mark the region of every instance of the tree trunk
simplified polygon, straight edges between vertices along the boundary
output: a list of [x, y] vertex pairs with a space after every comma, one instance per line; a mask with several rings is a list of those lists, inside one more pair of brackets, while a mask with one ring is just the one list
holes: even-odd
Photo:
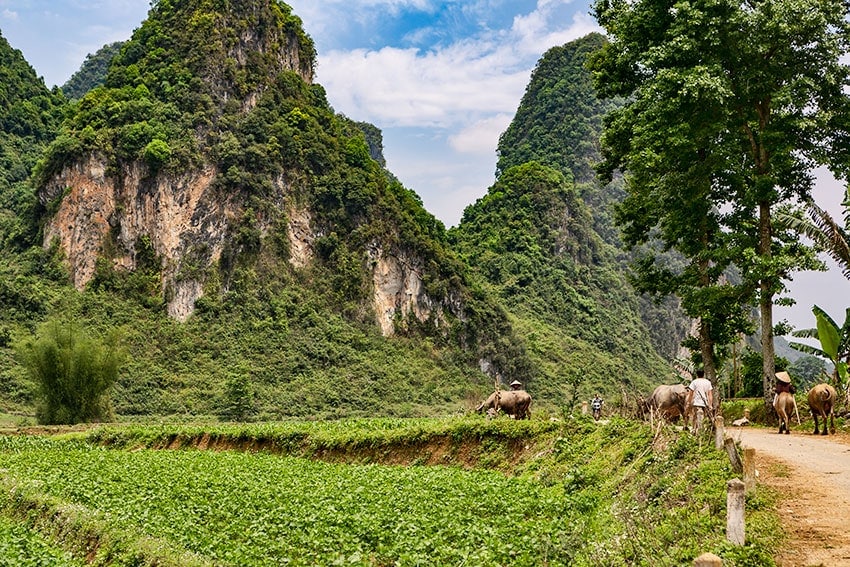
[[[711, 334], [711, 323], [701, 316], [699, 323], [699, 345], [703, 368], [706, 377], [712, 384], [715, 388], [714, 404], [716, 409], [721, 397], [716, 389], [717, 383], [717, 368], [714, 350], [715, 344]], [[712, 281], [709, 271], [710, 266], [709, 261], [705, 259], [701, 259], [698, 264], [700, 285], [706, 289], [717, 282]], [[703, 231], [703, 245], [704, 249], [708, 249], [708, 236], [706, 231]]]
[[[773, 274], [763, 273], [760, 282], [760, 298], [759, 302], [761, 325], [761, 347], [763, 359], [763, 388], [764, 402], [769, 416], [771, 411], [773, 394], [772, 388], [775, 378], [775, 359], [773, 325], [772, 300], [773, 296], [772, 285]], [[762, 201], [760, 205], [759, 230], [759, 240], [758, 251], [764, 265], [768, 265], [772, 257], [771, 247], [772, 237], [770, 203]]]
[[714, 342], [711, 338], [710, 333], [710, 325], [703, 320], [700, 320], [699, 335], [700, 348], [705, 376], [708, 379], [715, 385], [717, 376], [716, 363], [714, 353]]

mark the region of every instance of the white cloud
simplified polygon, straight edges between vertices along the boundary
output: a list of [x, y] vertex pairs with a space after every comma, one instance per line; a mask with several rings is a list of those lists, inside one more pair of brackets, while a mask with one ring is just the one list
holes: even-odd
[[572, 4], [572, 0], [539, 0], [536, 10], [526, 15], [519, 15], [515, 17], [510, 34], [517, 46], [526, 53], [541, 55], [551, 47], [558, 46], [588, 34], [594, 31], [601, 31], [600, 27], [590, 15], [582, 12], [575, 12], [569, 25], [558, 24], [561, 20], [560, 14], [568, 12], [565, 6]]
[[544, 51], [599, 29], [588, 17], [577, 14], [567, 27], [549, 27], [551, 12], [564, 2], [541, 2], [537, 11], [515, 21], [511, 30], [491, 31], [428, 51], [387, 47], [376, 50], [333, 51], [320, 56], [317, 80], [325, 86], [336, 109], [350, 116], [387, 125], [451, 128], [464, 127], [497, 114], [513, 113], [518, 105], [535, 64]]
[[527, 69], [516, 70], [505, 65], [507, 58], [498, 52], [480, 53], [477, 45], [457, 44], [443, 50], [424, 53], [415, 49], [399, 49], [387, 47], [376, 51], [359, 50], [348, 52], [335, 51], [320, 59], [317, 79], [327, 90], [336, 109], [351, 116], [399, 126], [449, 127], [494, 113], [513, 112], [529, 78]]
[[464, 128], [456, 134], [449, 136], [449, 145], [458, 152], [480, 154], [493, 156], [498, 143], [499, 137], [507, 128], [513, 118], [513, 114], [498, 114], [478, 121]]
[[14, 11], [7, 8], [2, 10], [2, 15], [3, 19], [14, 21], [18, 21], [18, 13]]

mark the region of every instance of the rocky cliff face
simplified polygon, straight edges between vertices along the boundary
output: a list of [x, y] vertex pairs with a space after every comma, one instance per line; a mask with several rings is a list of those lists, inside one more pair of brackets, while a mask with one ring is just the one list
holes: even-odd
[[441, 308], [425, 292], [422, 276], [422, 265], [421, 259], [403, 254], [387, 254], [380, 245], [375, 244], [369, 251], [372, 266], [372, 281], [374, 292], [374, 305], [377, 321], [384, 335], [391, 335], [394, 331], [396, 318], [410, 314], [420, 321], [426, 321], [434, 315], [437, 325], [442, 318]]
[[[204, 280], [195, 269], [189, 276], [183, 268], [189, 257], [202, 268], [201, 273], [218, 262], [230, 236], [233, 221], [242, 217], [245, 208], [240, 203], [224, 198], [213, 187], [216, 171], [212, 166], [183, 176], [164, 175], [148, 178], [145, 165], [138, 163], [130, 165], [118, 175], [107, 176], [103, 156], [90, 156], [88, 160], [67, 167], [42, 190], [44, 198], [66, 192], [56, 213], [45, 228], [45, 246], [57, 241], [66, 258], [76, 287], [82, 290], [95, 276], [96, 261], [108, 251], [115, 269], [131, 271], [136, 269], [136, 250], [141, 239], [147, 239], [161, 262], [163, 288], [169, 315], [183, 321], [193, 312], [195, 302], [204, 292]], [[398, 252], [387, 252], [377, 241], [369, 250], [374, 309], [377, 323], [385, 335], [393, 335], [395, 318], [411, 314], [422, 322], [440, 309], [424, 290], [421, 259]], [[295, 269], [307, 268], [314, 259], [314, 243], [317, 237], [309, 209], [289, 208], [278, 212], [287, 219], [286, 232], [290, 248], [289, 261]], [[275, 191], [281, 203], [290, 202], [291, 189], [281, 177], [275, 181]], [[274, 229], [273, 219], [264, 215], [257, 218], [259, 233], [264, 236]]]
[[162, 282], [170, 316], [183, 320], [191, 313], [195, 301], [202, 294], [203, 280], [181, 277], [180, 269], [184, 256], [201, 242], [206, 249], [206, 263], [219, 261], [230, 219], [238, 215], [239, 204], [211, 198], [210, 187], [216, 172], [211, 167], [181, 177], [163, 176], [147, 179], [144, 164], [132, 164], [116, 176], [107, 176], [102, 156], [90, 156], [88, 160], [66, 167], [44, 190], [43, 195], [47, 196], [63, 190], [67, 191], [56, 214], [45, 227], [45, 246], [57, 241], [67, 260], [75, 287], [82, 290], [94, 276], [96, 261], [109, 251], [109, 259], [117, 269], [132, 270], [136, 268], [136, 248], [142, 238], [148, 238], [162, 266]]

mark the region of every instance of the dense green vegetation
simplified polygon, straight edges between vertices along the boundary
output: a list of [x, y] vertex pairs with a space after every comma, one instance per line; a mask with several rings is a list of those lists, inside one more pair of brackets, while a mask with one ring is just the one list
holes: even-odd
[[20, 51], [12, 48], [0, 34], [0, 249], [4, 256], [9, 252], [31, 244], [36, 228], [36, 199], [27, 181], [32, 168], [54, 135], [61, 119], [64, 100], [58, 91], [49, 91], [24, 59]]
[[[30, 509], [29, 521], [68, 533], [67, 544], [79, 554], [83, 536], [98, 547], [94, 564], [143, 565], [194, 564], [271, 565], [285, 560], [292, 564], [415, 565], [475, 564], [548, 565], [683, 565], [707, 550], [722, 556], [726, 565], [771, 565], [770, 552], [778, 542], [768, 493], [748, 496], [747, 545], [738, 547], [725, 544], [725, 483], [730, 475], [728, 459], [705, 439], [665, 431], [654, 433], [648, 426], [618, 419], [602, 425], [583, 418], [562, 423], [472, 419], [405, 422], [380, 420], [245, 426], [211, 426], [204, 433], [222, 449], [235, 438], [279, 439], [278, 451], [298, 453], [304, 447], [335, 448], [334, 459], [347, 455], [354, 464], [330, 463], [270, 452], [139, 450], [139, 443], [155, 446], [159, 439], [187, 435], [186, 427], [94, 430], [88, 438], [98, 443], [124, 442], [131, 451], [87, 443], [78, 438], [7, 437], [0, 439], [0, 465], [7, 471], [0, 503], [5, 516], [22, 517]], [[363, 448], [385, 447], [388, 457], [413, 445], [420, 457], [441, 444], [448, 439], [448, 457], [473, 468], [365, 465]], [[478, 448], [473, 461], [466, 457], [470, 441]], [[518, 461], [512, 440], [520, 440]], [[465, 451], [450, 451], [466, 443]]]
[[506, 170], [485, 197], [466, 209], [459, 227], [452, 232], [456, 247], [470, 265], [475, 266], [514, 317], [517, 328], [522, 328], [541, 374], [530, 377], [529, 388], [560, 399], [583, 381], [581, 391], [586, 396], [594, 390], [617, 391], [621, 385], [629, 389], [646, 390], [650, 384], [646, 376], [666, 376], [669, 372], [654, 352], [639, 318], [637, 302], [611, 258], [612, 252], [590, 228], [590, 216], [572, 184], [559, 171], [532, 162]]
[[[148, 239], [134, 243], [135, 272], [116, 271], [109, 259], [119, 241], [105, 244], [94, 278], [81, 294], [69, 288], [60, 255], [39, 245], [34, 214], [15, 208], [3, 219], [27, 228], [18, 252], [0, 257], [0, 369], [4, 374], [4, 409], [31, 413], [36, 389], [12, 355], [13, 343], [25, 341], [47, 316], [76, 321], [97, 340], [116, 330], [130, 354], [116, 385], [112, 405], [119, 415], [179, 413], [258, 419], [286, 416], [319, 417], [354, 415], [431, 415], [462, 411], [487, 392], [492, 381], [477, 369], [482, 358], [505, 376], [527, 375], [530, 362], [500, 307], [468, 278], [468, 270], [448, 247], [443, 225], [423, 209], [421, 200], [382, 168], [380, 131], [335, 114], [319, 85], [304, 82], [316, 57], [312, 43], [286, 5], [271, 1], [263, 11], [216, 2], [156, 2], [148, 19], [113, 59], [103, 83], [66, 108], [68, 117], [35, 171], [34, 183], [41, 187], [66, 165], [95, 155], [105, 160], [108, 175], [120, 177], [124, 168], [142, 162], [151, 176], [166, 176], [211, 164], [217, 170], [214, 197], [239, 203], [243, 212], [233, 220], [222, 257], [211, 266], [208, 248], [201, 242], [181, 261], [180, 274], [205, 281], [205, 293], [186, 325], [165, 317], [161, 262]], [[395, 339], [380, 337], [372, 310], [368, 255], [375, 243], [390, 251], [420, 259], [428, 295], [441, 306], [441, 322], [398, 317]], [[309, 207], [317, 240], [313, 265], [299, 271], [291, 267], [285, 229], [287, 201]], [[298, 72], [280, 68], [281, 62], [261, 53], [251, 53], [245, 66], [228, 57], [246, 25], [256, 26], [260, 40], [297, 53], [302, 65]], [[36, 210], [33, 186], [21, 185], [20, 192]], [[62, 195], [42, 193], [51, 214]], [[33, 154], [18, 178], [25, 180], [38, 154]], [[269, 231], [258, 229], [260, 219], [277, 219]], [[288, 195], [271, 181], [283, 179]], [[22, 230], [2, 232], [6, 240]]]
[[95, 54], [88, 54], [79, 70], [75, 72], [61, 88], [64, 95], [70, 99], [77, 100], [81, 98], [92, 89], [103, 84], [110, 64], [113, 58], [120, 52], [123, 42], [113, 42], [102, 47]]
[[[592, 58], [595, 82], [603, 96], [624, 97], [628, 102], [607, 117], [603, 145], [606, 172], [626, 171], [628, 195], [621, 216], [625, 231], [641, 242], [655, 237], [687, 257], [690, 272], [670, 290], [680, 295], [690, 316], [701, 318], [700, 345], [709, 378], [713, 372], [714, 345], [728, 343], [742, 328], [737, 313], [756, 303], [759, 309], [761, 349], [764, 361], [762, 386], [767, 406], [775, 378], [773, 304], [795, 271], [815, 268], [812, 251], [801, 243], [799, 234], [774, 221], [775, 212], [810, 201], [817, 166], [827, 167], [838, 178], [847, 179], [850, 127], [844, 118], [850, 106], [850, 69], [845, 62], [850, 39], [845, 2], [815, 0], [786, 3], [696, 2], [665, 12], [654, 1], [598, 0], [593, 5], [594, 16], [610, 35], [612, 41]], [[733, 261], [742, 281], [731, 294], [721, 271]]]
[[0, 516], [0, 565], [4, 565], [20, 567], [81, 567], [86, 564], [83, 560], [74, 558], [55, 542], [50, 541], [41, 534], [17, 520], [6, 517]]

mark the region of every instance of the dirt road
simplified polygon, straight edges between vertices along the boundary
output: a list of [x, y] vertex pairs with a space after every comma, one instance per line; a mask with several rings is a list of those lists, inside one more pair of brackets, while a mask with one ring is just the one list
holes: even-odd
[[727, 429], [727, 435], [741, 442], [741, 446], [756, 449], [756, 468], [759, 482], [775, 488], [788, 496], [777, 505], [788, 537], [787, 546], [775, 560], [780, 567], [850, 567], [850, 535], [846, 526], [850, 515], [850, 441], [846, 435], [814, 436], [811, 431], [794, 431], [789, 435], [779, 435], [775, 429], [740, 428], [735, 427]]

